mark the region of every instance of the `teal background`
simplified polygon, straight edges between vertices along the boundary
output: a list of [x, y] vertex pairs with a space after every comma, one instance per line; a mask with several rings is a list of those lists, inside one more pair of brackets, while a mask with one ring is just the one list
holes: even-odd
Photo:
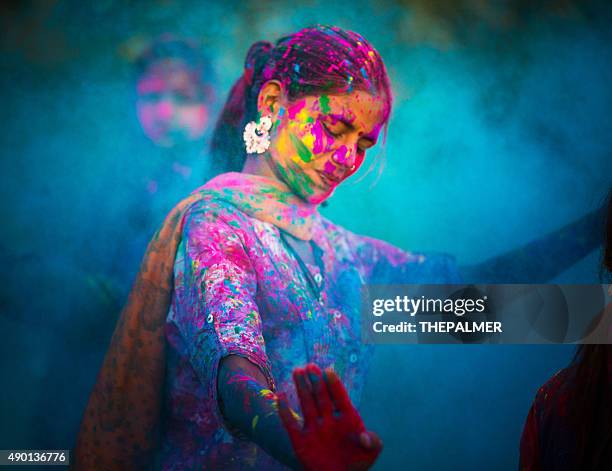
[[[317, 1], [201, 2], [194, 1], [106, 2], [9, 2], [1, 7], [0, 80], [0, 196], [2, 280], [0, 294], [1, 369], [0, 448], [71, 448], [81, 415], [114, 324], [94, 283], [116, 253], [116, 239], [127, 229], [118, 223], [133, 195], [131, 189], [142, 172], [159, 164], [159, 151], [148, 146], [135, 122], [132, 49], [146, 39], [167, 31], [201, 40], [216, 70], [217, 110], [240, 72], [247, 48], [258, 39], [272, 40], [312, 23], [331, 23], [360, 32], [378, 48], [389, 69], [396, 99], [386, 145], [372, 151], [373, 171], [364, 170], [338, 190], [322, 213], [353, 231], [380, 238], [406, 249], [450, 252], [462, 263], [474, 263], [526, 243], [598, 207], [611, 183], [612, 167], [610, 8], [603, 2], [370, 1], [332, 2]], [[375, 469], [516, 469], [521, 427], [537, 387], [572, 358], [572, 346], [378, 346], [362, 404], [363, 419], [386, 443]], [[553, 280], [558, 283], [597, 283], [600, 253], [595, 252]], [[124, 267], [126, 281], [136, 272], [141, 244]], [[166, 195], [169, 208], [182, 194]]]

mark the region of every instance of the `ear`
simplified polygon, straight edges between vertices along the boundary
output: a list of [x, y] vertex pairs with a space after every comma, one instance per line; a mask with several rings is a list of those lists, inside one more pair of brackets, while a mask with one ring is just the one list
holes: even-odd
[[260, 116], [264, 115], [269, 116], [274, 120], [277, 116], [283, 96], [283, 88], [281, 83], [276, 80], [271, 80], [263, 84], [258, 95], [257, 106]]

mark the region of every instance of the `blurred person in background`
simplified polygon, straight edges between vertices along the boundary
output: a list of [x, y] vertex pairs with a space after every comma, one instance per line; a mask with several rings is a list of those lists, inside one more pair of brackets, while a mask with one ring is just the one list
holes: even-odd
[[100, 198], [98, 207], [91, 214], [90, 227], [97, 227], [102, 220], [107, 228], [92, 235], [90, 250], [104, 250], [104, 259], [91, 264], [87, 276], [92, 304], [97, 303], [110, 313], [108, 322], [114, 323], [125, 301], [148, 242], [171, 208], [191, 191], [215, 175], [231, 169], [225, 162], [217, 161], [214, 165], [208, 155], [209, 137], [212, 133], [211, 122], [216, 111], [215, 75], [214, 68], [197, 41], [166, 33], [151, 40], [135, 41], [135, 45], [126, 47], [128, 60], [133, 64], [134, 76], [130, 132], [132, 136], [127, 149], [113, 157], [108, 173], [100, 177], [115, 189], [114, 199]]
[[212, 116], [215, 112], [215, 75], [211, 64], [197, 42], [165, 33], [152, 41], [134, 57], [136, 75], [135, 86], [135, 112], [140, 130], [133, 136], [132, 145], [126, 157], [115, 163], [121, 168], [124, 187], [120, 189], [126, 196], [120, 211], [108, 217], [121, 220], [117, 231], [113, 232], [115, 252], [106, 271], [96, 278], [100, 283], [101, 293], [112, 297], [112, 304], [119, 310], [131, 285], [147, 243], [172, 207], [186, 195], [216, 174], [229, 170], [224, 163], [212, 164], [207, 151]]

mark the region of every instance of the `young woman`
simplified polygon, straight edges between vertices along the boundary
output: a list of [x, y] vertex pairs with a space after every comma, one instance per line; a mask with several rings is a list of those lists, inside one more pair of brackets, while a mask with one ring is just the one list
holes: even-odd
[[[598, 325], [601, 335], [587, 344], [580, 345], [571, 364], [557, 373], [538, 390], [524, 426], [520, 447], [520, 469], [531, 471], [558, 470], [609, 470], [612, 465], [612, 304], [608, 304], [603, 312], [594, 320], [593, 327]], [[603, 260], [602, 282], [612, 282], [612, 191], [608, 198], [606, 237]]]
[[[129, 301], [121, 317], [84, 416], [74, 461], [84, 469], [145, 466], [155, 449], [157, 433], [162, 432], [160, 460], [163, 469], [274, 469], [287, 467], [311, 469], [366, 469], [373, 463], [382, 445], [374, 434], [366, 430], [353, 405], [359, 401], [371, 352], [360, 340], [359, 319], [360, 288], [366, 283], [456, 283], [462, 278], [452, 256], [405, 252], [384, 242], [353, 234], [320, 216], [317, 209], [343, 181], [357, 171], [387, 125], [393, 100], [386, 70], [379, 54], [361, 35], [335, 27], [319, 26], [304, 29], [273, 43], [256, 42], [247, 53], [244, 74], [233, 87], [214, 134], [213, 149], [216, 156], [247, 154], [243, 172], [219, 175], [176, 207], [150, 244]], [[554, 254], [560, 244], [530, 245], [521, 252], [466, 269], [467, 277], [500, 277], [499, 281], [517, 279], [524, 270], [519, 261], [551, 246], [556, 265], [533, 264], [532, 279], [550, 277], [595, 246], [587, 237], [571, 256]], [[562, 230], [563, 234], [592, 226], [594, 215]], [[158, 419], [162, 404], [164, 409], [162, 424]]]

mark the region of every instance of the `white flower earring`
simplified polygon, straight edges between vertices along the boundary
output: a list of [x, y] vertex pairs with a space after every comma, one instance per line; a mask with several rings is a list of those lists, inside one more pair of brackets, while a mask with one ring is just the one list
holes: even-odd
[[243, 137], [246, 147], [246, 152], [249, 154], [255, 153], [260, 154], [264, 153], [270, 146], [270, 136], [269, 132], [272, 126], [272, 119], [268, 116], [264, 116], [259, 119], [259, 124], [254, 121], [247, 123], [244, 130]]

